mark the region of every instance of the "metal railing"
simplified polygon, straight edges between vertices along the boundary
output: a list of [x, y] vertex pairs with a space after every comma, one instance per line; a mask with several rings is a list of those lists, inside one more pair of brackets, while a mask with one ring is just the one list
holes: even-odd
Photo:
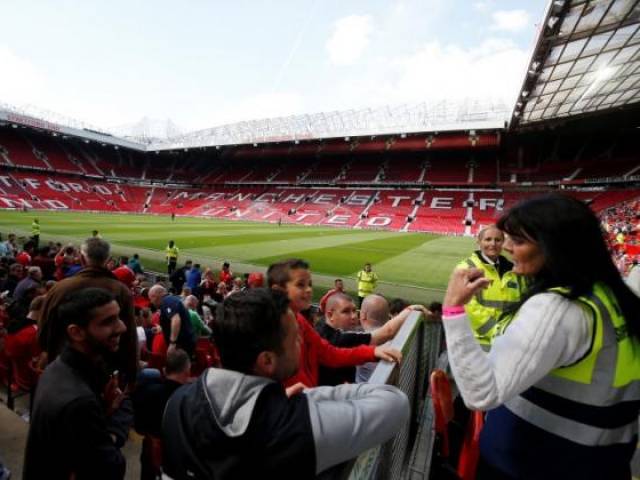
[[390, 345], [403, 353], [403, 362], [399, 365], [381, 361], [374, 371], [369, 381], [370, 383], [395, 385], [407, 395], [411, 406], [411, 416], [395, 437], [383, 445], [376, 447], [365, 452], [353, 461], [348, 463], [336, 477], [350, 480], [401, 479], [407, 475], [414, 445], [423, 419], [429, 373], [436, 365], [442, 347], [442, 324], [425, 322], [421, 314], [416, 312], [409, 316]]

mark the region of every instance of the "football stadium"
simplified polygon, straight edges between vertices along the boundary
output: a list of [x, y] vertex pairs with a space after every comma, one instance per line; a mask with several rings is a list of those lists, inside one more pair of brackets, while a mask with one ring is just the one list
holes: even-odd
[[[255, 117], [205, 128], [153, 130], [146, 122], [119, 128], [99, 127], [36, 107], [0, 102], [0, 478], [204, 479], [209, 478], [335, 478], [364, 479], [640, 478], [637, 451], [640, 395], [640, 153], [640, 0], [540, 0], [535, 33], [510, 100], [466, 96], [362, 107]], [[320, 7], [314, 3], [277, 78], [280, 82]], [[469, 2], [468, 11], [504, 19], [495, 2]], [[500, 67], [492, 64], [489, 77], [499, 83]], [[241, 83], [232, 70], [217, 73]]]

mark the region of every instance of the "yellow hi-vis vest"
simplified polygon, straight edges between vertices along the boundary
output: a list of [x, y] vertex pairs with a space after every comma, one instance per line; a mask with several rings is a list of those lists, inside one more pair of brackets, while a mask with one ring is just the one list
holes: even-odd
[[[585, 446], [603, 446], [628, 443], [634, 440], [638, 430], [638, 415], [640, 408], [640, 341], [629, 335], [626, 322], [613, 295], [607, 286], [601, 283], [596, 283], [591, 294], [576, 299], [592, 318], [592, 346], [583, 358], [571, 365], [555, 369], [531, 388], [505, 403], [505, 407], [522, 419], [545, 431]], [[499, 334], [503, 333], [511, 322], [511, 317], [509, 322], [500, 323]], [[550, 290], [566, 296], [567, 289], [555, 288]]]
[[168, 262], [172, 261], [173, 260], [177, 260], [179, 252], [179, 251], [178, 247], [174, 245], [173, 247], [167, 247], [166, 250], [166, 257]]
[[378, 275], [374, 272], [367, 272], [362, 270], [357, 274], [358, 286], [358, 296], [363, 298], [373, 293], [376, 286], [378, 279]]
[[456, 268], [476, 268], [483, 271], [485, 278], [492, 280], [491, 284], [485, 289], [477, 293], [465, 306], [465, 311], [470, 321], [476, 339], [485, 351], [490, 350], [491, 342], [502, 313], [507, 307], [518, 302], [526, 286], [525, 278], [510, 271], [505, 273], [501, 278], [497, 269], [493, 266], [482, 261], [478, 254], [474, 253], [467, 259], [459, 263]]
[[41, 229], [39, 223], [34, 221], [32, 224], [31, 228], [32, 230], [32, 236], [39, 236], [41, 232]]

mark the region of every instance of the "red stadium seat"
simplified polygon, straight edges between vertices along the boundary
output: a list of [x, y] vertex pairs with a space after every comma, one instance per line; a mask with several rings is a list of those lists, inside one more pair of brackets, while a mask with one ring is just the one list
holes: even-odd
[[[480, 433], [484, 423], [484, 412], [472, 411], [469, 417], [460, 448], [454, 448], [458, 445], [450, 445], [450, 430], [454, 417], [454, 406], [450, 383], [447, 375], [443, 370], [435, 369], [430, 376], [430, 387], [433, 406], [436, 437], [436, 452], [441, 462], [441, 466], [448, 475], [465, 480], [474, 480], [479, 458], [479, 443]], [[459, 451], [457, 462], [457, 469], [452, 467], [452, 450]]]

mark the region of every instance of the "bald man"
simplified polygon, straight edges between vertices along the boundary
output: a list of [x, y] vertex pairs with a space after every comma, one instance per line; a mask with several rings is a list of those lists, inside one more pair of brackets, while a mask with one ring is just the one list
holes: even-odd
[[160, 324], [166, 345], [168, 346], [167, 352], [175, 351], [177, 347], [184, 350], [190, 355], [194, 354], [195, 342], [193, 330], [188, 310], [183, 303], [183, 298], [177, 296], [169, 295], [165, 287], [161, 285], [154, 285], [149, 291], [148, 295], [150, 303], [160, 310]]
[[205, 324], [200, 316], [197, 311], [199, 303], [199, 301], [197, 297], [193, 295], [190, 295], [185, 298], [183, 302], [185, 306], [188, 310], [193, 331], [194, 331], [195, 340], [201, 337], [207, 337], [211, 335], [211, 329]]
[[[343, 293], [336, 293], [327, 300], [325, 318], [316, 324], [316, 331], [331, 344], [338, 347], [349, 348], [364, 344], [379, 345], [384, 343], [393, 338], [406, 319], [410, 311], [404, 312], [385, 324], [382, 328], [374, 329], [368, 332], [361, 332], [356, 306], [352, 298]], [[320, 385], [336, 385], [347, 382], [353, 382], [355, 378], [355, 371], [354, 367], [336, 369], [321, 367], [320, 372]]]
[[[397, 315], [391, 319], [389, 302], [382, 296], [377, 294], [371, 294], [364, 298], [361, 306], [359, 319], [363, 329], [372, 335], [372, 342], [377, 341], [383, 343], [393, 338], [399, 329], [411, 312], [416, 311], [422, 312], [426, 319], [431, 318], [431, 313], [423, 305], [413, 305], [409, 306], [403, 310]], [[356, 383], [363, 383], [367, 381], [377, 365], [377, 362], [370, 362], [363, 365], [356, 367], [355, 377]]]

